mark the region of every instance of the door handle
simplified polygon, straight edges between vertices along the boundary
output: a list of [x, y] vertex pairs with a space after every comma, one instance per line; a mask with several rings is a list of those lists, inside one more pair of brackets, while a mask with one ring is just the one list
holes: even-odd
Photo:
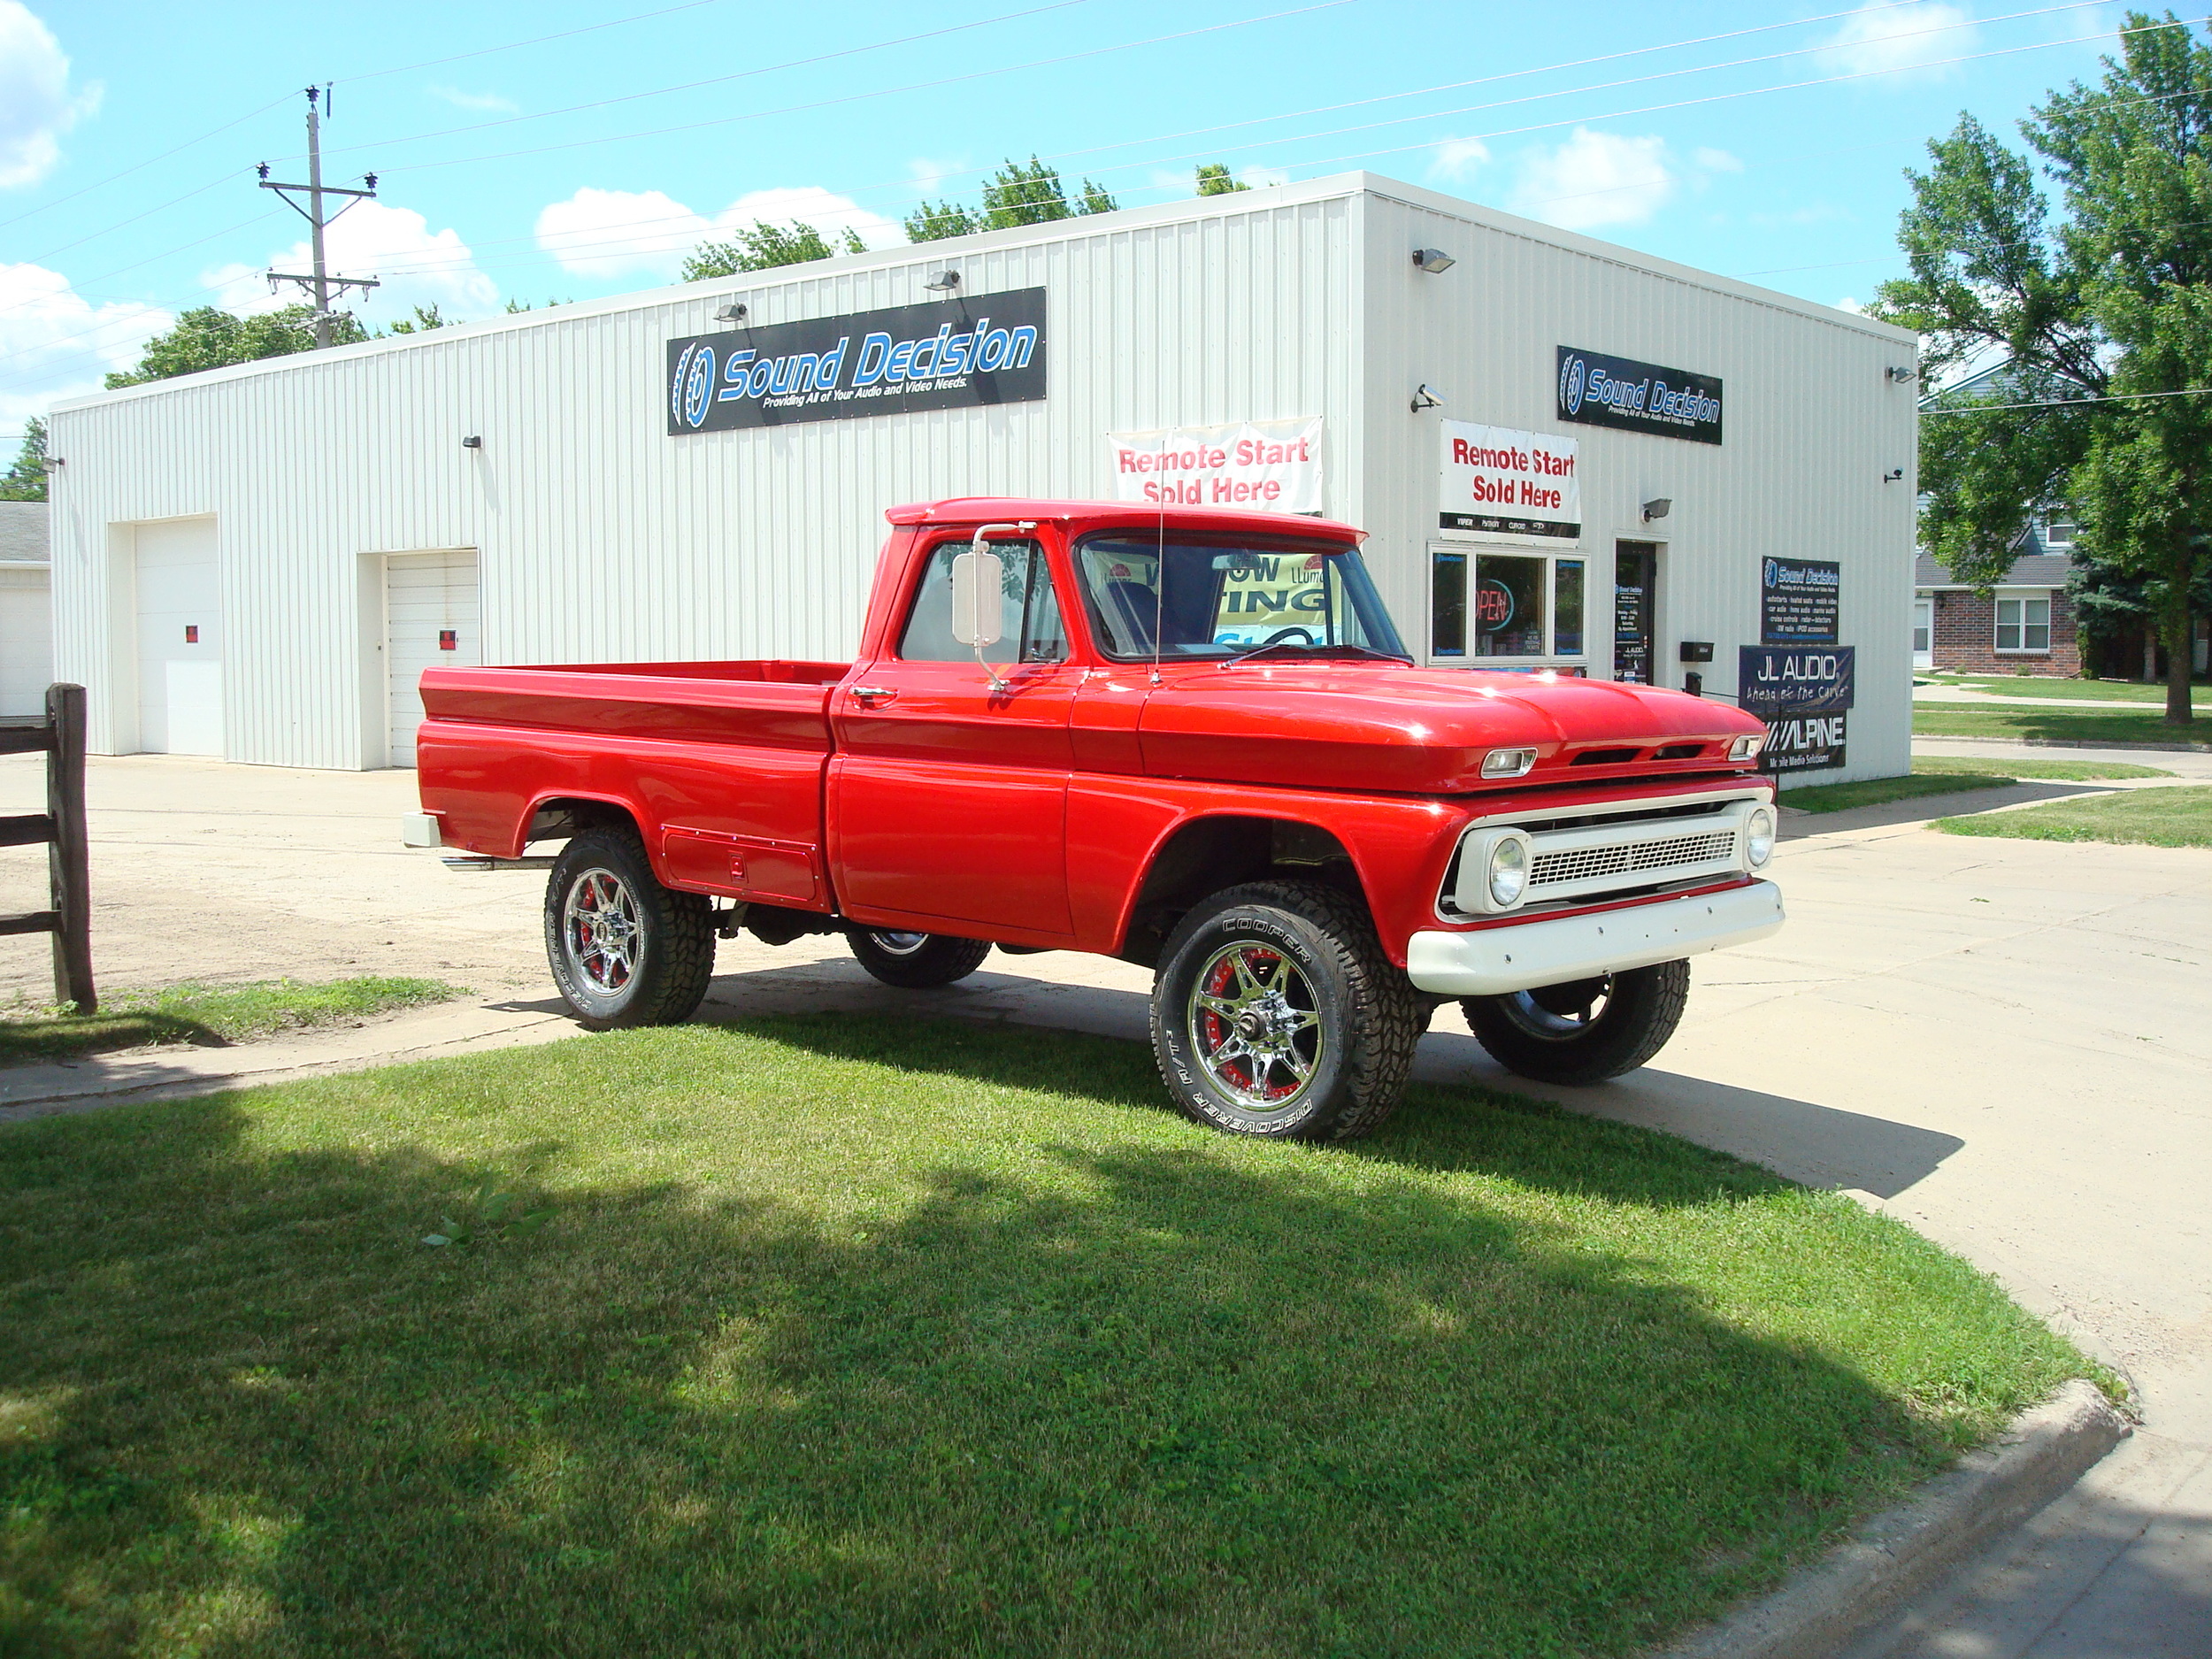
[[856, 687], [850, 689], [849, 695], [864, 706], [872, 707], [877, 702], [894, 700], [897, 694], [894, 688], [877, 687]]

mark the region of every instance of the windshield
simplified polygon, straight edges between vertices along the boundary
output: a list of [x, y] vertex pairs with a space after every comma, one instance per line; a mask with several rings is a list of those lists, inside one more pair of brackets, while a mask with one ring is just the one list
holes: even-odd
[[1286, 654], [1407, 656], [1355, 547], [1303, 540], [1181, 536], [1167, 541], [1142, 531], [1115, 531], [1088, 537], [1078, 544], [1076, 563], [1093, 625], [1102, 653], [1118, 660], [1150, 660], [1156, 655], [1164, 659], [1225, 659], [1266, 646]]

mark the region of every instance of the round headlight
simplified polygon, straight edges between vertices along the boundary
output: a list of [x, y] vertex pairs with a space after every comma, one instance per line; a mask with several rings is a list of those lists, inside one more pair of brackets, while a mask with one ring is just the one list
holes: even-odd
[[1528, 879], [1528, 854], [1526, 842], [1516, 837], [1505, 837], [1497, 841], [1490, 853], [1486, 879], [1487, 890], [1493, 903], [1502, 909], [1517, 904], [1524, 894]]
[[1770, 807], [1762, 805], [1753, 809], [1747, 818], [1745, 826], [1745, 846], [1747, 864], [1754, 869], [1763, 867], [1770, 858], [1775, 845], [1775, 818]]

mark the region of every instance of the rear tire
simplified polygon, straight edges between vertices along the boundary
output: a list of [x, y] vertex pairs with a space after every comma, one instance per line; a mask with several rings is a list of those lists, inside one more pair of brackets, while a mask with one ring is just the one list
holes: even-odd
[[989, 942], [948, 936], [887, 930], [855, 931], [848, 933], [849, 944], [860, 965], [879, 981], [901, 988], [934, 988], [963, 979], [979, 969], [993, 948]]
[[1570, 1086], [1594, 1084], [1622, 1075], [1647, 1063], [1671, 1039], [1684, 1010], [1689, 985], [1689, 964], [1677, 961], [1563, 985], [1500, 996], [1463, 999], [1462, 1008], [1471, 1030], [1487, 1052], [1508, 1070], [1536, 1080]]
[[1363, 905], [1338, 889], [1310, 882], [1276, 879], [1226, 889], [1187, 915], [1165, 943], [1152, 1001], [1153, 1046], [1162, 1075], [1179, 1106], [1194, 1119], [1230, 1133], [1263, 1137], [1344, 1141], [1371, 1133], [1388, 1117], [1402, 1095], [1424, 1019], [1421, 1002], [1405, 977], [1385, 957]]
[[667, 889], [654, 876], [641, 838], [629, 829], [596, 828], [571, 839], [550, 872], [543, 910], [548, 957], [557, 989], [579, 1022], [592, 1030], [684, 1023], [698, 1009], [711, 979], [716, 943], [710, 902], [702, 895]]

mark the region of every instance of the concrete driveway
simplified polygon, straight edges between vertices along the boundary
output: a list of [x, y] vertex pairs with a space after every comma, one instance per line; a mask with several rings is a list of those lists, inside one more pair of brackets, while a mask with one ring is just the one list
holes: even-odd
[[[1581, 1110], [1671, 1130], [1817, 1185], [1847, 1188], [1962, 1253], [2136, 1381], [2145, 1427], [2070, 1496], [1857, 1652], [1856, 1659], [1973, 1655], [1974, 1659], [2201, 1658], [2212, 1652], [2212, 852], [1945, 837], [1919, 818], [1989, 803], [1985, 795], [1790, 822], [1777, 861], [1792, 924], [1766, 946], [1699, 959], [1688, 1019], [1656, 1064], [1599, 1090], [1540, 1090]], [[104, 985], [384, 972], [436, 973], [480, 994], [464, 1008], [392, 1021], [383, 1053], [565, 1034], [550, 1002], [538, 940], [538, 877], [454, 874], [396, 846], [396, 816], [411, 804], [412, 774], [291, 772], [157, 757], [92, 763], [96, 962]], [[892, 993], [864, 977], [838, 944], [810, 940], [783, 950], [725, 944], [707, 1016], [796, 1009], [938, 1011], [1144, 1037], [1147, 973], [1068, 953], [992, 959], [981, 974], [941, 993]], [[1448, 1009], [1421, 1048], [1420, 1075], [1513, 1087]], [[47, 994], [43, 941], [0, 941], [0, 999]], [[0, 849], [0, 910], [38, 902], [42, 852]], [[36, 762], [0, 760], [0, 812], [36, 804]], [[349, 1064], [378, 1058], [378, 1036], [366, 1031], [328, 1053]], [[76, 1068], [87, 1087], [145, 1062], [118, 1056]], [[2212, 756], [2131, 756], [2193, 776]], [[230, 1064], [219, 1051], [192, 1058], [203, 1077]]]

